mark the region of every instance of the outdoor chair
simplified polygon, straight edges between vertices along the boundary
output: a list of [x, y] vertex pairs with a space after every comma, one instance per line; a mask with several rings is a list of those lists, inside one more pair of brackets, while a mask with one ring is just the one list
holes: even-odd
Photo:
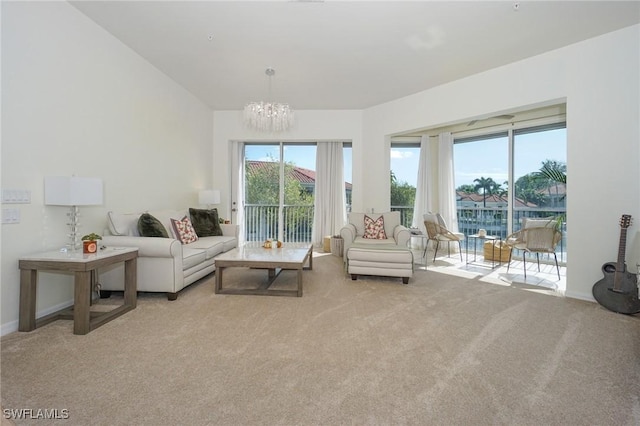
[[[451, 254], [450, 249], [450, 244], [453, 242], [458, 242], [459, 250], [461, 260], [462, 262], [462, 254], [461, 241], [464, 240], [464, 234], [460, 233], [454, 233], [448, 230], [446, 226], [446, 223], [440, 214], [428, 213], [423, 216], [425, 226], [427, 233], [428, 241], [435, 241], [434, 263], [436, 258], [438, 249], [441, 242], [446, 242], [448, 250], [448, 258]], [[424, 258], [427, 252], [428, 244], [426, 243], [423, 255]]]
[[560, 279], [559, 267], [555, 250], [562, 237], [562, 233], [557, 228], [557, 220], [553, 218], [541, 219], [531, 219], [523, 218], [523, 227], [506, 238], [506, 244], [511, 250], [509, 256], [509, 261], [507, 269], [508, 273], [512, 256], [513, 249], [519, 250], [523, 252], [523, 265], [525, 279], [527, 270], [526, 265], [526, 253], [535, 253], [539, 272], [540, 268], [539, 253], [553, 254], [558, 275], [558, 279]]

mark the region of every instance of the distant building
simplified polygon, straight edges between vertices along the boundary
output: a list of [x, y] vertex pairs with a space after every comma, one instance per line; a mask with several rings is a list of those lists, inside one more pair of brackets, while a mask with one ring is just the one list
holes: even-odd
[[566, 184], [562, 183], [553, 183], [546, 188], [539, 191], [542, 194], [548, 197], [549, 201], [545, 206], [554, 207], [566, 207]]
[[[457, 206], [459, 209], [470, 208], [481, 208], [486, 206], [488, 208], [498, 208], [502, 209], [507, 208], [508, 204], [507, 198], [503, 196], [494, 194], [486, 196], [486, 200], [484, 195], [475, 193], [466, 193], [458, 190], [456, 193]], [[515, 208], [534, 208], [539, 206], [535, 204], [516, 198], [515, 203]]]
[[[293, 168], [288, 171], [287, 179], [294, 179], [298, 181], [306, 192], [310, 194], [314, 193], [316, 177], [316, 171], [300, 167], [294, 165]], [[246, 167], [247, 173], [258, 173], [268, 168], [279, 167], [279, 163], [275, 162], [251, 160], [246, 160]], [[352, 193], [352, 184], [348, 182], [345, 182], [346, 201], [347, 205], [351, 205]]]

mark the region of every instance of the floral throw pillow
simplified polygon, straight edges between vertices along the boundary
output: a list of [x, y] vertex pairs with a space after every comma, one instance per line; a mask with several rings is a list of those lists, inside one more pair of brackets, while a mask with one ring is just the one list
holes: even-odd
[[192, 243], [198, 240], [198, 237], [194, 229], [190, 220], [186, 215], [180, 220], [175, 219], [171, 219], [171, 223], [176, 237], [184, 244]]
[[387, 237], [384, 228], [384, 220], [382, 216], [375, 220], [366, 215], [364, 217], [364, 233], [363, 238], [370, 239], [386, 239]]

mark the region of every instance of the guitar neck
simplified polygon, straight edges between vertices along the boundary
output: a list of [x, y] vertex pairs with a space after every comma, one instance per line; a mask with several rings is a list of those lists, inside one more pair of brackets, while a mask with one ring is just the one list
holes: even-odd
[[622, 271], [625, 269], [625, 257], [626, 241], [627, 229], [622, 227], [620, 235], [618, 255], [617, 262], [617, 270]]

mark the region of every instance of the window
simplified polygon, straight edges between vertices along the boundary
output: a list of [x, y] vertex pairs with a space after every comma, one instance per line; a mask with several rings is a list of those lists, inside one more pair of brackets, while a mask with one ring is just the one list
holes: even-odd
[[563, 240], [558, 247], [559, 262], [566, 262], [566, 148], [566, 122], [555, 122], [550, 124], [518, 128], [510, 130], [483, 134], [471, 137], [454, 139], [454, 161], [459, 229], [466, 234], [474, 234], [482, 227], [491, 235], [498, 235], [504, 238], [510, 233], [519, 229], [523, 217], [553, 217], [559, 219], [563, 230]]
[[[267, 239], [276, 239], [288, 242], [311, 242], [312, 236], [316, 174], [316, 142], [302, 142], [248, 143], [244, 143], [244, 218], [245, 228], [244, 233], [246, 241], [263, 241]], [[351, 143], [344, 143], [345, 188], [348, 206], [351, 201]]]
[[455, 139], [454, 144], [454, 173], [458, 214], [458, 223], [459, 231], [468, 234], [475, 234], [479, 228], [486, 229], [489, 235], [501, 235], [505, 237], [507, 233], [506, 218], [506, 211], [508, 203], [508, 135], [505, 131], [471, 138]]
[[352, 198], [352, 144], [349, 142], [344, 142], [343, 145], [343, 168], [345, 183], [346, 208], [347, 212], [351, 212]]
[[401, 211], [401, 223], [407, 227], [411, 227], [416, 191], [418, 171], [420, 155], [420, 142], [392, 142], [390, 152], [390, 201], [391, 211]]
[[521, 129], [513, 131], [513, 153], [514, 199], [512, 205], [513, 231], [520, 229], [522, 218], [527, 217], [553, 217], [559, 219], [562, 227], [563, 239], [560, 243], [558, 249], [559, 261], [565, 262], [566, 246], [566, 127], [564, 122], [558, 124]]

